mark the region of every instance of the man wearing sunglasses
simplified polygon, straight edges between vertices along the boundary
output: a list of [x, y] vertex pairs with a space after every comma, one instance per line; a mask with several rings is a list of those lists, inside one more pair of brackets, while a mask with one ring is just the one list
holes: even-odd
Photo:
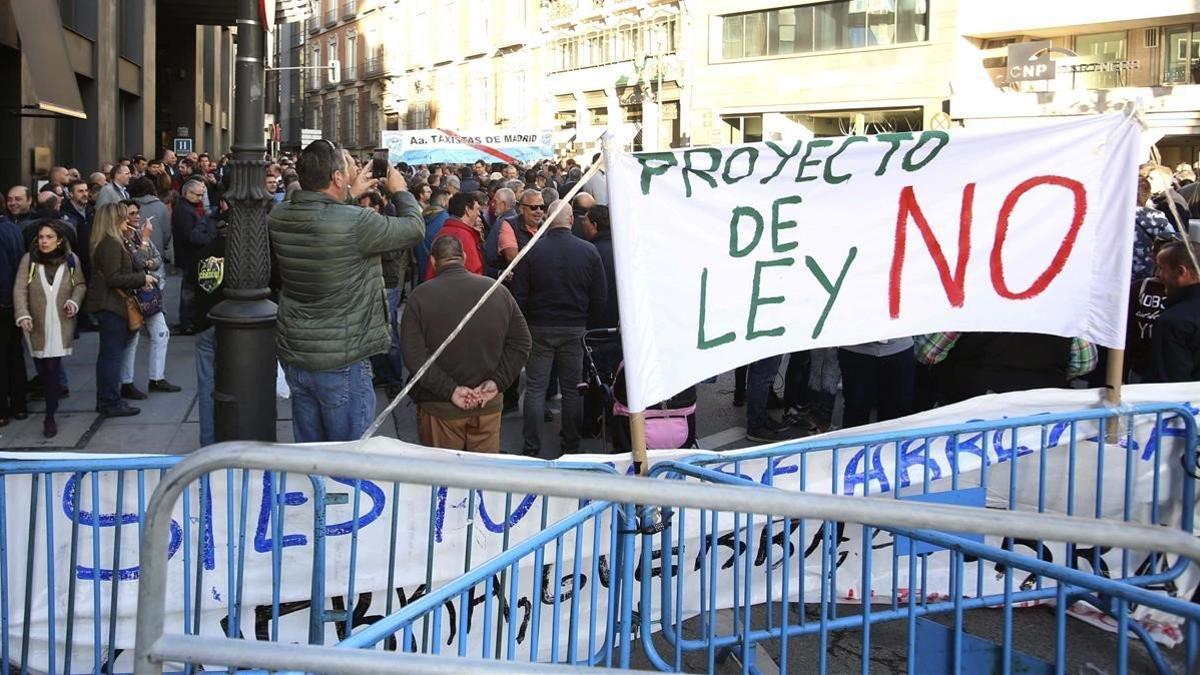
[[[422, 240], [425, 231], [420, 209], [400, 173], [390, 166], [386, 177], [376, 178], [357, 170], [349, 154], [322, 138], [306, 146], [296, 165], [301, 189], [269, 212], [268, 221], [271, 243], [277, 261], [282, 284], [279, 301], [277, 346], [281, 364], [292, 392], [293, 429], [296, 442], [348, 441], [358, 439], [369, 426], [376, 409], [369, 357], [390, 351], [391, 343], [387, 303], [380, 258], [381, 254], [411, 248]], [[387, 216], [357, 205], [358, 197], [378, 185], [386, 187], [398, 216]]]

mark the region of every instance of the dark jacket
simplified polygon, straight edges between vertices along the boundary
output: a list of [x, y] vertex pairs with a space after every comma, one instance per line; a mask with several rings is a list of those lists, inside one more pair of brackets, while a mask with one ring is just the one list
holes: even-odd
[[446, 210], [434, 207], [426, 209], [424, 217], [424, 234], [423, 238], [414, 249], [414, 253], [418, 268], [417, 282], [419, 283], [425, 279], [427, 275], [428, 258], [433, 241], [441, 230], [449, 215]]
[[25, 251], [23, 245], [22, 234], [19, 226], [6, 216], [0, 216], [0, 306], [11, 307], [13, 303], [13, 293], [17, 269]]
[[[225, 251], [226, 237], [218, 236], [197, 254], [196, 259], [197, 286], [195, 292], [195, 302], [193, 322], [193, 330], [198, 333], [214, 325], [208, 315], [215, 306], [224, 299], [223, 288], [223, 275], [218, 272], [223, 271], [226, 260]], [[209, 278], [200, 278], [200, 265], [209, 258], [214, 258], [212, 268], [203, 275]], [[221, 278], [221, 284], [216, 280]]]
[[411, 249], [402, 249], [387, 252], [381, 255], [381, 268], [385, 288], [390, 289], [398, 288], [403, 284], [410, 264], [411, 254]]
[[1071, 339], [1057, 336], [1025, 333], [963, 333], [942, 363], [937, 366], [937, 375], [942, 388], [943, 403], [953, 403], [990, 392], [998, 393], [1043, 388], [1060, 388], [1066, 386], [1071, 354]]
[[513, 208], [496, 216], [487, 231], [484, 242], [484, 257], [488, 276], [495, 278], [506, 268], [506, 264], [499, 252], [499, 234], [505, 221], [509, 222], [515, 233], [517, 225], [516, 220], [518, 215]]
[[1152, 365], [1148, 380], [1152, 382], [1180, 382], [1200, 380], [1200, 284], [1181, 288], [1177, 297], [1168, 299], [1167, 308], [1160, 313], [1154, 324], [1152, 340]]
[[146, 284], [145, 271], [135, 269], [130, 255], [123, 243], [111, 237], [104, 237], [96, 247], [92, 254], [93, 267], [92, 276], [88, 279], [87, 293], [83, 309], [87, 312], [109, 311], [123, 317], [127, 314], [125, 302], [116, 290], [134, 291]]
[[527, 323], [532, 326], [561, 327], [582, 327], [601, 321], [607, 297], [607, 285], [603, 263], [595, 246], [574, 236], [569, 228], [558, 227], [548, 230], [517, 267], [513, 285], [513, 294], [524, 312]]
[[62, 216], [73, 225], [80, 246], [73, 249], [80, 262], [86, 278], [90, 278], [91, 271], [90, 248], [90, 240], [94, 215], [94, 208], [90, 203], [86, 204], [83, 211], [79, 211], [71, 201], [67, 200], [60, 209]]
[[344, 204], [323, 193], [300, 190], [270, 211], [268, 218], [270, 241], [279, 269], [282, 286], [279, 303], [277, 346], [280, 360], [306, 371], [334, 370], [389, 350], [391, 343], [387, 302], [380, 261], [381, 254], [417, 245], [424, 231], [417, 201], [407, 192], [398, 193], [395, 201], [402, 215], [392, 218], [355, 205]]
[[591, 241], [599, 254], [604, 268], [607, 290], [605, 307], [597, 322], [589, 322], [588, 328], [616, 328], [619, 324], [619, 313], [614, 256], [612, 236], [610, 231], [598, 231], [596, 235]]
[[[500, 411], [503, 397], [499, 395], [481, 410], [463, 411], [449, 402], [455, 386], [474, 387], [489, 379], [494, 381], [501, 392], [517, 379], [531, 348], [531, 337], [517, 304], [507, 290], [501, 286], [483, 305], [412, 390], [412, 398], [431, 414], [444, 419], [459, 418]], [[409, 297], [399, 325], [404, 361], [414, 369], [419, 369], [493, 282], [489, 278], [471, 274], [461, 265], [453, 264], [441, 269], [433, 278], [417, 287]]]
[[174, 264], [185, 270], [185, 280], [195, 283], [196, 278], [196, 263], [199, 251], [209, 244], [217, 235], [216, 223], [209, 216], [199, 214], [191, 203], [181, 199], [172, 212], [171, 225], [174, 254]]

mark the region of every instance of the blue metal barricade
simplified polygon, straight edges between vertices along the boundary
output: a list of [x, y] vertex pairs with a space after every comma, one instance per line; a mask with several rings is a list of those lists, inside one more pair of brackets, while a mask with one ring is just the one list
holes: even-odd
[[[669, 510], [658, 532], [641, 536], [638, 611], [641, 639], [649, 665], [664, 670], [713, 670], [720, 659], [736, 655], [744, 672], [757, 672], [756, 660], [768, 655], [785, 671], [799, 649], [809, 650], [818, 672], [844, 672], [852, 666], [845, 656], [847, 639], [855, 640], [853, 669], [866, 673], [872, 669], [873, 634], [892, 621], [902, 627], [903, 640], [886, 628], [887, 643], [908, 672], [1063, 672], [1082, 657], [1068, 649], [1068, 634], [1083, 627], [1066, 621], [1069, 613], [1110, 627], [1117, 639], [1070, 643], [1078, 649], [1113, 644], [1108, 653], [1086, 652], [1105, 672], [1160, 671], [1197, 666], [1199, 606], [1173, 596], [1189, 561], [1145, 551], [1011, 537], [987, 539], [932, 530], [914, 531], [843, 523], [757, 517], [751, 512]], [[1060, 513], [1158, 525], [1192, 533], [1195, 508], [1196, 428], [1192, 410], [1179, 405], [1142, 405], [1124, 412], [1120, 434], [1110, 434], [1111, 413], [1101, 410], [972, 423], [958, 426], [814, 440], [655, 465], [653, 475], [708, 484], [755, 484], [790, 491], [857, 495], [878, 501], [880, 511], [899, 501], [943, 503], [1011, 511]], [[1034, 656], [1022, 652], [1015, 608], [1040, 603], [1054, 604], [1051, 645]], [[965, 629], [964, 614], [997, 607], [999, 625], [982, 639]], [[1185, 646], [1163, 651], [1155, 641]], [[928, 619], [945, 614], [949, 626]]]
[[[917, 625], [916, 638], [902, 643], [928, 671], [976, 671], [982, 650], [961, 621], [973, 609], [968, 574], [981, 564], [998, 564], [995, 580], [1011, 584], [1020, 569], [1037, 579], [986, 597], [1012, 615], [1018, 593], [1047, 590], [1067, 601], [1090, 601], [1119, 618], [1124, 611], [1134, 634], [1151, 624], [1135, 613], [1148, 609], [1189, 620], [1185, 635], [1195, 632], [1195, 609], [1165, 593], [1126, 581], [1151, 574], [1112, 579], [1016, 552], [970, 534], [1037, 538], [1049, 551], [1062, 541], [1131, 551], [1153, 551], [1173, 569], [1176, 555], [1200, 562], [1200, 540], [1180, 529], [1044, 513], [803, 492], [690, 463], [662, 464], [660, 480], [520, 466], [517, 462], [449, 462], [425, 458], [390, 462], [335, 446], [305, 448], [304, 457], [281, 457], [276, 446], [234, 442], [189, 455], [159, 483], [149, 507], [144, 529], [135, 673], [155, 675], [174, 662], [311, 671], [345, 657], [345, 672], [415, 671], [411, 658], [511, 659], [533, 670], [545, 665], [569, 669], [571, 662], [708, 671], [723, 652], [737, 653], [745, 672], [761, 672], [752, 655], [777, 643], [784, 656], [803, 648], [791, 642], [811, 634], [821, 643], [803, 647], [807, 666], [815, 660], [824, 672], [849, 670], [834, 655], [856, 627], [867, 647], [854, 665], [870, 669], [870, 655], [886, 643], [881, 626], [872, 640], [871, 626], [904, 617]], [[337, 647], [308, 645], [298, 652], [285, 645], [178, 633], [166, 622], [170, 515], [188, 484], [229, 467], [304, 469], [314, 467], [367, 484], [399, 483], [400, 491], [437, 505], [446, 540], [464, 543], [440, 559], [454, 569], [462, 561], [465, 575], [437, 564], [430, 587], [384, 616], [359, 616]], [[838, 521], [870, 529], [907, 542], [905, 556], [922, 558], [902, 596], [891, 580], [899, 576], [885, 566], [887, 585], [871, 578], [876, 568], [864, 564], [868, 602], [852, 612], [836, 582], [838, 566], [871, 557], [840, 546], [857, 528], [838, 526]], [[984, 672], [1037, 672], [1043, 664], [1011, 647], [1011, 639]], [[795, 533], [790, 524], [816, 523], [818, 556], [804, 556], [785, 535], [776, 540], [770, 533]], [[425, 533], [402, 519], [396, 559], [413, 560]], [[584, 580], [604, 577], [596, 552], [618, 550], [607, 588]], [[1130, 659], [1135, 668], [1178, 662], [1174, 654], [1139, 654]], [[480, 532], [474, 565], [465, 560], [466, 531]], [[817, 598], [802, 596], [811, 568], [818, 570]], [[648, 657], [631, 660], [635, 624]], [[500, 532], [484, 520], [484, 505], [492, 513], [505, 512]], [[478, 525], [494, 534], [512, 531], [508, 545], [489, 540]], [[955, 571], [948, 584], [935, 578], [938, 564]], [[941, 629], [929, 619], [955, 614], [951, 628]], [[340, 552], [330, 543], [328, 569], [338, 569]], [[664, 640], [675, 653], [674, 662], [656, 656]], [[704, 650], [705, 662], [684, 663], [680, 656]], [[540, 605], [536, 647], [531, 639], [534, 613]], [[700, 604], [700, 630], [686, 622]], [[960, 564], [945, 566], [938, 556], [962, 556]], [[873, 597], [872, 588], [895, 589], [891, 597]], [[368, 589], [377, 586], [361, 574], [349, 575]], [[418, 578], [398, 565], [395, 578]], [[538, 583], [542, 600], [524, 592]], [[366, 546], [362, 566], [375, 567]], [[760, 568], [787, 573], [760, 577]], [[420, 575], [431, 567], [413, 565]], [[1065, 609], [1054, 620], [1065, 624]]]
[[[15, 672], [84, 673], [127, 673], [132, 667], [130, 619], [135, 611], [139, 570], [138, 541], [148, 499], [162, 475], [182, 458], [172, 456], [0, 460], [0, 657]], [[282, 530], [284, 501], [276, 498], [286, 489], [286, 473], [257, 473], [254, 480], [263, 484], [262, 498], [251, 504], [251, 472], [229, 470], [220, 477], [223, 489], [215, 490], [213, 476], [201, 479], [184, 491], [179, 517], [172, 521], [168, 558], [176, 563], [171, 594], [179, 608], [175, 619], [188, 635], [214, 631], [205, 622], [216, 613], [219, 630], [228, 635], [242, 635], [249, 615], [258, 639], [278, 639], [278, 628], [263, 630], [285, 613], [279, 595], [283, 556], [279, 545], [260, 546], [263, 537]], [[312, 573], [323, 568], [324, 481], [305, 478], [313, 504], [313, 559], [305, 574], [305, 596], [322, 596], [324, 575]], [[269, 600], [250, 609], [245, 602], [244, 585], [248, 555], [269, 553]], [[318, 635], [320, 625], [315, 615], [307, 634]], [[226, 535], [220, 542], [212, 535], [223, 524]], [[217, 523], [213, 514], [222, 511], [225, 519]]]
[[[417, 599], [448, 578], [437, 578], [435, 568], [453, 576], [472, 568], [480, 552], [507, 551], [513, 526], [535, 510], [522, 496], [464, 493], [462, 499], [439, 487], [402, 491], [399, 484], [281, 472], [227, 469], [200, 478], [186, 488], [170, 528], [167, 556], [171, 566], [168, 623], [185, 635], [221, 635], [277, 642], [331, 643]], [[15, 672], [114, 673], [132, 670], [132, 620], [140, 574], [138, 544], [147, 502], [162, 475], [182, 458], [170, 456], [0, 460], [0, 656]], [[420, 522], [419, 541], [401, 539], [404, 523]], [[484, 532], [496, 543], [482, 550], [475, 542]], [[423, 560], [422, 570], [396, 562], [402, 558]], [[610, 466], [585, 465], [585, 470], [611, 472]], [[459, 511], [472, 511], [470, 519], [446, 517]], [[521, 462], [532, 470], [542, 463]]]
[[[465, 500], [466, 513], [475, 514], [466, 522], [465, 548], [460, 559], [436, 555], [435, 537], [428, 540], [424, 584], [395, 607], [388, 601], [383, 617], [372, 617], [369, 627], [338, 633], [341, 648], [374, 648], [405, 653], [439, 654], [566, 664], [614, 665], [614, 626], [620, 625], [617, 616], [621, 577], [616, 553], [624, 541], [619, 537], [622, 509], [606, 502], [552, 500], [537, 494], [492, 493], [430, 486], [430, 518], [445, 518], [445, 504]], [[534, 470], [552, 468], [615, 474], [610, 465], [561, 462], [554, 463], [506, 461], [503, 466], [522, 466]], [[481, 558], [472, 548], [479, 538], [492, 536], [500, 539], [489, 558]], [[434, 569], [460, 569], [461, 573], [448, 578], [433, 578]], [[502, 517], [494, 519], [488, 512], [503, 503]]]
[[[615, 637], [628, 620], [619, 621], [621, 598], [622, 583], [632, 565], [632, 553], [621, 548], [634, 542], [620, 532], [633, 524], [626, 509], [607, 502], [580, 502], [578, 511], [556, 522], [549, 522], [544, 508], [539, 531], [511, 548], [336, 645], [346, 649], [379, 647], [406, 652], [439, 654], [452, 645], [458, 657], [472, 656], [512, 661], [614, 666], [622, 662], [621, 654], [614, 656], [614, 648], [628, 644]], [[482, 617], [473, 610], [482, 603]]]

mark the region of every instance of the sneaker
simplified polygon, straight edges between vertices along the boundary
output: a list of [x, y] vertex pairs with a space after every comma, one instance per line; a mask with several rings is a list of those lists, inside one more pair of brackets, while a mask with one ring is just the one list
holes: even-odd
[[120, 390], [120, 394], [122, 398], [134, 400], [144, 400], [149, 397], [147, 394], [138, 389], [132, 384], [123, 384]]
[[169, 382], [163, 378], [162, 380], [150, 380], [149, 383], [148, 390], [152, 392], [157, 392], [174, 393], [182, 391], [182, 388]]
[[769, 417], [767, 417], [766, 421], [760, 426], [756, 428], [749, 428], [746, 434], [746, 438], [751, 441], [769, 443], [788, 440], [796, 436], [787, 425], [780, 423]]
[[102, 416], [109, 417], [125, 417], [139, 415], [140, 409], [121, 402], [120, 404], [107, 408], [101, 408], [97, 410]]

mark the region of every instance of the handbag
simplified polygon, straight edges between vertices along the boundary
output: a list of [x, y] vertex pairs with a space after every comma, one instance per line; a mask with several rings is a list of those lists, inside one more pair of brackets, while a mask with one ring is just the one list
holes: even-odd
[[138, 289], [134, 293], [135, 298], [141, 312], [143, 318], [155, 315], [163, 310], [163, 298], [161, 289], [156, 285], [152, 285], [149, 289], [143, 288]]
[[117, 289], [117, 293], [124, 301], [126, 308], [126, 315], [129, 331], [135, 332], [141, 329], [144, 324], [144, 317], [137, 298], [123, 290]]

